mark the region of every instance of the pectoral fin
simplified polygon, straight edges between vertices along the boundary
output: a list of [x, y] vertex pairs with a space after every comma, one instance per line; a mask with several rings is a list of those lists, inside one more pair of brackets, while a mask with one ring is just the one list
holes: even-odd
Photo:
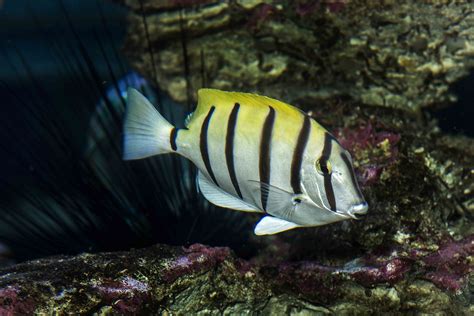
[[198, 184], [201, 192], [208, 201], [213, 204], [221, 207], [228, 208], [241, 211], [250, 212], [263, 212], [254, 206], [249, 204], [242, 200], [226, 192], [217, 186], [210, 180], [204, 175], [200, 172], [198, 172], [197, 179]]
[[254, 230], [255, 235], [269, 235], [278, 233], [292, 229], [301, 226], [299, 225], [285, 220], [270, 216], [265, 216], [259, 221]]
[[254, 196], [260, 196], [260, 193], [267, 197], [267, 212], [274, 215], [278, 215], [280, 217], [289, 218], [295, 210], [298, 204], [301, 202], [302, 198], [298, 195], [292, 193], [280, 188], [258, 181], [249, 180], [250, 185], [257, 194]]

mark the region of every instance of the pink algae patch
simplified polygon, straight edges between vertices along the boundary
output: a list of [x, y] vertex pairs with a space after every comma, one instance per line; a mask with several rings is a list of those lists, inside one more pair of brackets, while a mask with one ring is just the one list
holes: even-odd
[[443, 290], [458, 293], [464, 289], [468, 274], [474, 271], [472, 260], [474, 253], [474, 234], [459, 241], [450, 240], [442, 244], [436, 252], [427, 253], [422, 251], [391, 250], [388, 255], [376, 254], [370, 254], [341, 266], [326, 266], [310, 261], [283, 263], [276, 266], [278, 273], [275, 279], [277, 286], [285, 286], [299, 293], [308, 294], [317, 293], [318, 297], [330, 297], [337, 293], [337, 288], [343, 280], [349, 278], [366, 287], [370, 287], [382, 283], [394, 284], [405, 279], [411, 274], [416, 271], [418, 277], [428, 280]]
[[149, 298], [149, 286], [145, 283], [130, 277], [126, 277], [120, 280], [105, 280], [98, 285], [94, 286], [96, 290], [101, 296], [104, 302], [111, 305], [118, 313], [139, 313], [143, 305]]
[[181, 276], [191, 274], [203, 270], [207, 270], [226, 260], [230, 255], [230, 249], [226, 247], [210, 247], [200, 244], [193, 244], [187, 248], [183, 248], [185, 255], [179, 257], [172, 261], [168, 269], [164, 273], [163, 277], [165, 281], [172, 282]]
[[449, 290], [455, 292], [459, 292], [464, 285], [466, 280], [466, 276], [474, 271], [474, 266], [472, 262], [472, 257], [474, 254], [474, 235], [471, 235], [459, 241], [449, 240], [440, 246], [439, 250], [423, 258], [422, 260], [425, 265], [427, 272], [424, 278], [432, 282], [440, 288]]
[[334, 133], [340, 144], [350, 152], [353, 157], [355, 165], [355, 170], [359, 181], [362, 186], [368, 186], [374, 184], [379, 180], [384, 169], [394, 164], [397, 160], [399, 152], [398, 149], [398, 144], [400, 140], [400, 135], [396, 133], [388, 131], [377, 131], [369, 121], [367, 124], [356, 128], [351, 128], [337, 129]]
[[373, 265], [369, 265], [354, 269], [350, 273], [351, 276], [360, 283], [367, 286], [372, 285], [378, 283], [382, 283], [386, 282], [392, 284], [402, 280], [406, 272], [410, 271], [412, 261], [401, 258], [396, 257], [391, 259], [386, 260], [381, 263], [377, 263]]
[[36, 308], [36, 305], [33, 299], [28, 297], [22, 297], [19, 289], [12, 286], [7, 286], [7, 287], [0, 289], [0, 316], [7, 316], [23, 314], [33, 314]]

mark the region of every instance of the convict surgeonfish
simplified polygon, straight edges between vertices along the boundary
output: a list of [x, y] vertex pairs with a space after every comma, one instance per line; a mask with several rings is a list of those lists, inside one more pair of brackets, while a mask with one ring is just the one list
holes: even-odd
[[258, 212], [266, 214], [255, 227], [255, 234], [260, 235], [274, 234], [298, 227], [318, 226], [356, 217], [367, 212], [368, 206], [361, 193], [355, 177], [349, 152], [342, 147], [335, 138], [313, 119], [295, 107], [267, 97], [247, 93], [227, 92], [211, 89], [199, 89], [197, 107], [186, 122], [186, 128], [178, 129], [165, 120], [148, 100], [134, 89], [129, 89], [124, 129], [124, 151], [123, 158], [127, 160], [138, 159], [165, 153], [177, 153], [191, 160], [199, 169], [197, 181], [200, 190], [208, 201], [218, 206], [246, 212]]

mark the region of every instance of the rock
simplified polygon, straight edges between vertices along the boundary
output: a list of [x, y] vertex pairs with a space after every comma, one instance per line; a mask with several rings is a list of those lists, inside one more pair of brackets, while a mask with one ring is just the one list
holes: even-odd
[[[143, 11], [138, 0], [114, 0], [132, 9], [124, 51], [135, 68], [146, 75], [178, 101], [195, 98], [197, 89], [204, 87], [260, 93], [298, 105], [301, 99], [310, 98], [315, 103], [339, 96], [347, 96], [353, 101], [371, 105], [401, 109], [410, 112], [454, 101], [456, 97], [448, 90], [451, 84], [468, 73], [474, 65], [474, 4], [469, 0], [453, 1], [381, 1], [371, 2], [354, 0], [330, 1], [171, 1], [152, 0], [143, 1]], [[143, 18], [147, 24], [149, 42]]]
[[[59, 256], [27, 262], [0, 270], [0, 314], [7, 315], [21, 313], [60, 313], [135, 314], [139, 313], [196, 314], [256, 314], [271, 315], [284, 313], [292, 315], [361, 314], [397, 313], [397, 312], [462, 314], [472, 310], [472, 300], [468, 301], [473, 289], [467, 279], [473, 273], [474, 235], [459, 241], [451, 241], [440, 246], [438, 251], [421, 252], [414, 249], [394, 250], [387, 256], [366, 255], [342, 266], [325, 266], [312, 261], [259, 265], [237, 258], [229, 248], [209, 247], [197, 243], [187, 248], [159, 245], [144, 249], [113, 253], [85, 254], [74, 257]], [[447, 266], [458, 274], [452, 280], [458, 285], [455, 290], [440, 283], [431, 283], [430, 273], [438, 273]]]

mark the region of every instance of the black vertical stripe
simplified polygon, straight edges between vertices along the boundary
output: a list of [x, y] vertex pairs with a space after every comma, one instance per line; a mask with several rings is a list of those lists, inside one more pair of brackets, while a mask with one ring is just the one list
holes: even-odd
[[170, 133], [170, 143], [172, 150], [176, 151], [177, 149], [177, 145], [176, 140], [178, 132], [179, 129], [174, 127], [173, 127]]
[[351, 178], [352, 184], [354, 188], [356, 191], [357, 195], [360, 200], [363, 200], [363, 197], [355, 177], [354, 171], [351, 163], [349, 159], [345, 153], [341, 153], [341, 157], [344, 162], [345, 163]]
[[332, 143], [333, 137], [327, 132], [325, 132], [324, 137], [324, 144], [321, 156], [321, 159], [325, 158], [326, 160], [326, 162], [329, 158], [332, 150]]
[[[331, 173], [326, 173], [328, 174], [324, 174], [324, 186], [327, 200], [332, 211], [336, 211], [336, 203], [331, 177], [332, 177]], [[333, 137], [329, 133], [325, 133], [324, 145], [322, 153], [320, 160], [321, 164], [324, 164], [329, 158], [331, 154]]]
[[264, 192], [268, 188], [265, 188], [265, 184], [270, 186], [270, 175], [271, 169], [270, 165], [271, 153], [271, 139], [275, 118], [275, 110], [269, 105], [269, 112], [264, 122], [262, 132], [260, 145], [259, 162], [260, 186], [262, 207], [265, 211], [266, 209], [268, 194]]
[[226, 139], [225, 148], [225, 154], [227, 166], [230, 178], [236, 192], [241, 199], [242, 196], [237, 179], [235, 170], [234, 161], [234, 141], [236, 125], [239, 111], [240, 107], [240, 103], [235, 103], [228, 120]]
[[300, 175], [304, 152], [309, 138], [311, 127], [311, 122], [309, 116], [305, 115], [303, 125], [301, 129], [298, 137], [297, 142], [293, 155], [291, 167], [291, 178], [290, 180], [293, 191], [296, 195], [302, 193], [301, 186], [301, 182]]
[[218, 185], [217, 181], [213, 172], [210, 162], [209, 154], [208, 149], [208, 130], [211, 118], [214, 112], [216, 106], [212, 106], [203, 122], [201, 129], [200, 138], [200, 147], [201, 155], [207, 171], [213, 181], [216, 185]]

